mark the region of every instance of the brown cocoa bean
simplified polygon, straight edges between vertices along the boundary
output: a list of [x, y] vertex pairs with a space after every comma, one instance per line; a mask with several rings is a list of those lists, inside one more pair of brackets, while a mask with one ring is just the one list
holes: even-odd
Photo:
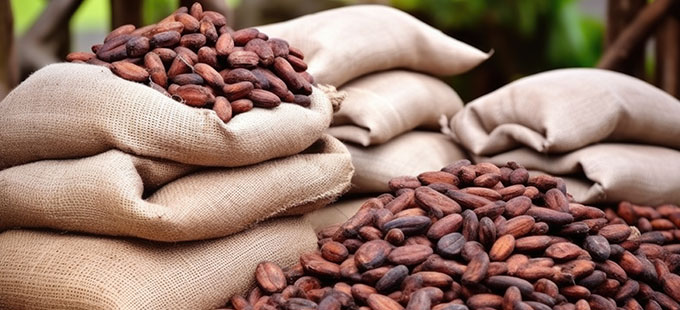
[[172, 79], [172, 82], [178, 85], [185, 85], [192, 84], [201, 85], [204, 83], [204, 79], [199, 75], [194, 73], [183, 73], [185, 74], [180, 74], [176, 76]]
[[[259, 56], [261, 61], [263, 65], [268, 66], [273, 64], [274, 60], [274, 55], [273, 51], [269, 45], [262, 39], [255, 38], [249, 41], [248, 41], [244, 48], [246, 51], [250, 51], [255, 53]], [[306, 64], [305, 69], [306, 71]]]
[[310, 273], [314, 275], [331, 277], [334, 278], [340, 278], [340, 267], [336, 264], [327, 261], [317, 255], [304, 254], [300, 258], [300, 262], [305, 271]]
[[611, 251], [609, 243], [607, 239], [600, 235], [592, 235], [585, 238], [584, 244], [583, 246], [586, 251], [588, 251], [593, 258], [600, 261], [603, 261], [609, 258]]
[[166, 32], [161, 32], [153, 35], [149, 41], [150, 45], [154, 47], [169, 47], [177, 44], [180, 42], [181, 36], [180, 32], [174, 31], [164, 31]]
[[287, 57], [289, 54], [289, 43], [284, 40], [273, 38], [267, 41], [268, 45], [269, 45], [273, 52], [275, 57]]
[[[258, 64], [259, 60], [259, 56], [253, 52], [247, 51], [234, 51], [229, 54], [228, 59], [230, 65], [235, 68], [247, 68], [254, 67]], [[219, 55], [219, 48], [218, 53]]]
[[242, 29], [234, 32], [233, 37], [234, 37], [234, 41], [237, 45], [242, 46], [246, 45], [250, 40], [256, 39], [259, 33], [258, 29], [252, 28], [245, 28], [247, 29]]
[[385, 292], [401, 285], [402, 281], [405, 279], [409, 272], [408, 268], [404, 265], [399, 265], [390, 269], [375, 285], [375, 289], [380, 292]]
[[227, 122], [232, 118], [232, 108], [230, 102], [225, 98], [221, 96], [217, 96], [214, 103], [213, 108], [217, 115], [222, 121], [226, 123]]
[[215, 98], [206, 88], [198, 85], [181, 85], [173, 95], [180, 97], [185, 104], [195, 107], [201, 107], [214, 102]]
[[497, 239], [491, 248], [489, 252], [489, 256], [492, 261], [503, 261], [513, 253], [515, 246], [515, 238], [511, 234], [507, 234], [497, 238]]
[[445, 215], [460, 213], [462, 209], [460, 205], [453, 200], [446, 196], [428, 187], [421, 186], [415, 189], [415, 202], [424, 209], [429, 210], [429, 212], [439, 218], [441, 218]]
[[272, 262], [262, 262], [258, 264], [255, 272], [256, 280], [260, 288], [269, 293], [281, 292], [287, 285], [287, 281], [282, 269], [276, 264]]
[[[273, 68], [279, 78], [285, 82], [292, 90], [299, 90], [303, 89], [308, 82], [301, 77], [299, 75], [293, 68], [287, 60], [281, 57], [276, 57], [273, 64]], [[259, 62], [259, 57], [255, 53], [249, 52], [256, 56]]]
[[355, 261], [357, 266], [361, 269], [368, 270], [373, 269], [379, 267], [386, 261], [388, 256], [392, 249], [392, 246], [384, 240], [373, 240], [365, 243], [357, 250], [354, 256]]
[[[229, 100], [234, 101], [247, 97], [251, 92], [255, 88], [251, 82], [244, 81], [232, 84], [225, 84], [222, 88], [223, 93]], [[252, 110], [252, 100], [250, 104]]]
[[177, 75], [187, 73], [191, 73], [194, 62], [189, 58], [184, 55], [177, 54], [179, 55], [174, 59], [167, 72], [167, 76], [170, 78], [173, 78]]
[[446, 183], [454, 185], [458, 185], [459, 181], [457, 177], [450, 173], [442, 171], [431, 171], [422, 173], [417, 177], [420, 182], [424, 185], [428, 185], [434, 183]]
[[433, 252], [432, 248], [428, 246], [422, 245], [406, 245], [395, 248], [391, 251], [387, 258], [393, 264], [410, 266], [415, 265], [421, 263], [427, 259]]
[[149, 74], [144, 68], [139, 66], [132, 63], [122, 61], [112, 62], [112, 71], [117, 75], [125, 79], [137, 82], [144, 82], [148, 80]]
[[446, 235], [439, 239], [437, 243], [437, 253], [445, 257], [454, 257], [460, 253], [466, 241], [462, 234], [455, 232]]
[[564, 212], [556, 211], [551, 209], [538, 207], [532, 207], [525, 213], [528, 215], [534, 217], [538, 221], [542, 221], [547, 223], [550, 225], [556, 225], [560, 226], [565, 225], [570, 223], [574, 220], [572, 215], [568, 213]]
[[498, 226], [497, 229], [497, 234], [500, 236], [507, 234], [513, 235], [513, 237], [518, 238], [523, 236], [529, 233], [532, 229], [535, 222], [534, 218], [530, 216], [526, 215], [522, 215], [513, 218]]
[[483, 252], [478, 254], [469, 262], [467, 267], [461, 279], [462, 283], [465, 284], [478, 283], [483, 280], [487, 273], [489, 264], [489, 256]]
[[386, 223], [383, 227], [383, 231], [387, 231], [394, 228], [398, 228], [406, 235], [414, 234], [425, 230], [429, 227], [431, 222], [430, 218], [423, 216], [403, 216], [405, 217], [396, 218]]
[[169, 84], [167, 82], [168, 78], [165, 69], [164, 65], [161, 58], [158, 54], [151, 52], [153, 53], [147, 53], [144, 58], [144, 63], [147, 70], [150, 76], [152, 82], [164, 88]]
[[189, 33], [191, 34], [186, 34], [181, 37], [179, 43], [180, 45], [193, 50], [197, 50], [204, 46], [205, 45], [207, 41], [206, 37], [202, 34], [198, 33]]
[[399, 304], [399, 303], [388, 297], [383, 295], [377, 294], [370, 294], [367, 299], [367, 303], [371, 309], [376, 310], [402, 310], [405, 308]]
[[631, 233], [631, 229], [628, 225], [624, 224], [617, 224], [613, 225], [609, 225], [602, 228], [597, 233], [607, 239], [611, 243], [620, 243], [624, 241], [629, 237]]

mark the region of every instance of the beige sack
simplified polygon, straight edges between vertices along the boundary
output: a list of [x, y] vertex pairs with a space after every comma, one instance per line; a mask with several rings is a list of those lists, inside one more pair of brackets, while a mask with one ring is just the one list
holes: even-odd
[[341, 140], [366, 146], [384, 143], [396, 136], [416, 128], [439, 131], [441, 127], [439, 121], [443, 114], [448, 120], [457, 112], [463, 108], [463, 102], [454, 90], [447, 84], [431, 76], [413, 72], [398, 70], [394, 70], [367, 75], [350, 82], [340, 89], [348, 94], [340, 109], [333, 117], [333, 121], [328, 133]]
[[308, 223], [300, 218], [286, 218], [265, 222], [252, 229], [229, 237], [207, 241], [167, 244], [161, 244], [147, 241], [23, 230], [10, 230], [0, 235], [0, 309], [100, 309], [213, 309], [224, 305], [232, 295], [242, 293], [254, 284], [254, 269], [260, 261], [273, 261], [283, 266], [289, 266], [299, 262], [299, 254], [316, 249], [316, 236]]
[[395, 68], [405, 68], [437, 75], [453, 75], [467, 71], [487, 59], [489, 55], [450, 37], [403, 12], [386, 6], [370, 5], [356, 5], [330, 10], [305, 16], [281, 23], [257, 27], [261, 31], [272, 37], [278, 37], [289, 41], [291, 45], [300, 49], [305, 53], [305, 60], [309, 67], [308, 72], [314, 76], [317, 82], [339, 86], [350, 80], [368, 73]]
[[387, 184], [390, 179], [398, 176], [409, 175], [415, 176], [426, 171], [439, 170], [443, 167], [457, 160], [466, 158], [466, 154], [460, 147], [453, 143], [449, 137], [440, 133], [414, 131], [403, 134], [384, 144], [365, 148], [349, 144], [345, 144], [352, 156], [355, 171], [350, 192], [355, 193], [380, 193], [390, 191]]
[[663, 146], [680, 149], [680, 102], [666, 93], [640, 80], [618, 73], [596, 69], [564, 69], [542, 73], [521, 79], [470, 103], [451, 120], [451, 128], [455, 139], [468, 150], [477, 155], [490, 156], [522, 146], [528, 147], [538, 152], [552, 154], [572, 151], [594, 143], [603, 142], [630, 142]]
[[105, 67], [81, 64], [61, 63], [47, 66], [35, 73], [8, 95], [0, 104], [0, 169], [44, 159], [66, 159], [92, 156], [115, 148], [130, 154], [166, 159], [192, 165], [230, 167], [242, 166], [299, 153], [319, 139], [330, 123], [333, 110], [332, 103], [320, 88], [313, 91], [311, 108], [306, 108], [293, 104], [284, 104], [274, 109], [256, 109], [235, 117], [225, 125], [212, 110], [193, 108], [175, 101], [144, 85], [124, 80], [114, 75]]
[[303, 153], [246, 167], [201, 169], [197, 167], [139, 157], [113, 150], [95, 156], [70, 160], [46, 160], [0, 170], [0, 230], [16, 227], [46, 227], [61, 230], [118, 236], [131, 236], [160, 241], [177, 241], [196, 240], [226, 236], [240, 231], [257, 222], [284, 212], [299, 209], [307, 211], [321, 207], [348, 191], [353, 170], [350, 156], [343, 144], [327, 135]]
[[305, 215], [305, 219], [309, 222], [312, 228], [316, 231], [318, 231], [329, 226], [343, 223], [355, 214], [366, 200], [372, 198], [370, 197], [353, 197], [337, 201], [327, 206], [309, 213]]
[[597, 144], [563, 155], [545, 155], [525, 148], [521, 148], [490, 157], [477, 158], [478, 161], [490, 161], [499, 165], [511, 161], [519, 162], [528, 168], [546, 172], [553, 175], [565, 176], [568, 190], [574, 197], [578, 201], [586, 203], [599, 203], [603, 202], [614, 203], [625, 200], [644, 205], [658, 205], [664, 203], [680, 204], [680, 151], [661, 147], [643, 145], [623, 144]]

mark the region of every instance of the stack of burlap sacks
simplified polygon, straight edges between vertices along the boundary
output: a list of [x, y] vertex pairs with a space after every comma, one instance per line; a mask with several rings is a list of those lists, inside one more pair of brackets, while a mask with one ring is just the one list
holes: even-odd
[[[346, 97], [339, 111], [334, 116], [328, 133], [343, 142], [351, 154], [355, 170], [349, 194], [342, 200], [309, 216], [313, 226], [319, 228], [350, 216], [368, 196], [388, 191], [387, 183], [391, 178], [403, 175], [417, 175], [420, 171], [437, 170], [451, 162], [467, 157], [464, 151], [441, 132], [441, 119], [447, 120], [463, 108], [463, 103], [456, 91], [436, 76], [459, 74], [468, 71], [487, 59], [490, 55], [450, 38], [401, 12], [380, 7], [364, 10], [350, 7], [262, 28], [264, 32], [290, 39], [292, 44], [306, 50], [319, 52], [307, 56], [310, 71], [319, 82], [335, 85]], [[324, 42], [310, 41], [299, 33], [307, 24], [316, 26], [310, 30], [312, 36], [323, 33]], [[343, 27], [328, 26], [329, 21], [342, 20]], [[371, 48], [358, 48], [357, 41], [367, 43]], [[401, 65], [394, 67], [395, 59], [407, 60]], [[401, 20], [402, 24], [394, 25], [392, 20]], [[390, 39], [385, 41], [386, 31], [390, 32]], [[329, 51], [324, 46], [334, 46]]]
[[619, 73], [595, 69], [562, 69], [538, 74], [515, 81], [466, 105], [450, 122], [450, 133], [454, 140], [463, 145], [475, 162], [488, 161], [499, 164], [512, 160], [520, 163], [530, 169], [563, 177], [575, 200], [584, 203], [615, 203], [625, 200], [640, 204], [655, 205], [666, 203], [680, 204], [680, 101], [644, 81]]
[[[458, 96], [443, 83], [425, 74], [450, 75], [466, 71], [487, 58], [486, 54], [453, 39], [399, 11], [381, 6], [356, 6], [319, 13], [284, 23], [257, 28], [273, 37], [281, 37], [305, 52], [309, 70], [318, 82], [309, 109], [286, 103], [273, 110], [258, 109], [236, 117], [225, 125], [212, 111], [184, 106], [143, 85], [122, 80], [103, 67], [78, 64], [54, 64], [39, 70], [0, 102], [0, 231], [0, 297], [0, 309], [208, 309], [224, 305], [230, 297], [252, 286], [256, 263], [267, 260], [286, 266], [294, 264], [301, 253], [317, 247], [313, 228], [301, 215], [324, 206], [349, 190], [354, 169], [348, 148], [326, 132], [332, 121], [339, 125], [329, 133], [359, 145], [349, 147], [357, 165], [368, 167], [408, 149], [436, 149], [435, 167], [463, 155], [443, 134], [423, 132], [402, 134], [416, 127], [437, 131], [440, 115], [451, 116], [463, 106]], [[354, 191], [380, 191], [387, 176], [379, 175], [379, 182], [369, 179], [378, 172], [363, 169], [366, 185], [354, 186]], [[418, 156], [409, 155], [411, 172], [424, 169]], [[345, 96], [345, 105], [333, 121], [333, 113]], [[326, 84], [343, 86], [339, 92]], [[362, 152], [373, 159], [362, 162]], [[380, 168], [390, 172], [394, 165]]]
[[332, 88], [315, 88], [310, 109], [287, 103], [274, 110], [259, 109], [236, 117], [225, 125], [212, 110], [190, 108], [146, 86], [120, 79], [103, 67], [78, 64], [54, 64], [39, 70], [20, 85], [0, 103], [0, 228], [5, 231], [0, 236], [0, 309], [109, 309], [208, 308], [223, 305], [228, 297], [250, 286], [257, 261], [270, 260], [286, 265], [295, 263], [300, 253], [314, 247], [315, 235], [307, 223], [298, 216], [268, 221], [252, 226], [267, 219], [300, 213], [322, 207], [348, 190], [353, 169], [350, 156], [343, 144], [324, 133], [330, 123], [337, 94]]
[[[643, 81], [623, 74], [597, 69], [563, 69], [543, 73], [521, 79], [464, 105], [452, 89], [437, 79], [418, 73], [395, 70], [370, 74], [340, 86], [349, 94], [339, 112], [335, 114], [329, 133], [344, 142], [351, 154], [355, 169], [350, 194], [340, 201], [307, 216], [316, 229], [343, 222], [354, 214], [366, 198], [388, 191], [387, 181], [394, 177], [406, 175], [417, 176], [420, 172], [436, 170], [459, 159], [504, 165], [509, 161], [515, 161], [530, 169], [533, 174], [549, 174], [563, 177], [575, 201], [588, 204], [618, 203], [623, 200], [645, 205], [680, 204], [680, 105], [680, 101]], [[487, 58], [478, 50], [475, 57], [463, 57], [456, 59], [466, 64], [467, 71]], [[451, 121], [438, 124], [441, 114]], [[450, 139], [436, 132], [440, 128]]]
[[[596, 205], [629, 201], [640, 205], [680, 204], [680, 101], [648, 83], [620, 73], [595, 69], [561, 69], [533, 75], [516, 81], [469, 103], [451, 119], [450, 124], [443, 129], [467, 154], [472, 162], [491, 162], [497, 165], [503, 165], [510, 161], [518, 162], [530, 170], [532, 174], [550, 174], [563, 178], [571, 195], [576, 202]], [[357, 198], [339, 202], [310, 214], [309, 219], [318, 228], [343, 222], [355, 213], [365, 198]], [[425, 147], [417, 151], [423, 154], [429, 149]], [[415, 176], [424, 170], [409, 174]]]

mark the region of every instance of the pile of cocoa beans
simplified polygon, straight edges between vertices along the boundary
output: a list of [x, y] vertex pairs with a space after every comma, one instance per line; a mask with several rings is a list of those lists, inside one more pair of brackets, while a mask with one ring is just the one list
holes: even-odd
[[300, 264], [284, 269], [270, 262], [263, 262], [257, 267], [255, 276], [258, 286], [245, 297], [233, 296], [226, 308], [240, 310], [338, 310], [342, 309], [381, 310], [463, 310], [467, 309], [540, 310], [680, 309], [680, 212], [680, 206], [666, 205], [657, 207], [639, 206], [624, 202], [603, 210], [573, 202], [562, 179], [546, 175], [530, 176], [526, 169], [513, 162], [501, 168], [489, 163], [472, 164], [464, 159], [437, 171], [393, 179], [388, 183], [392, 192], [367, 200], [355, 214], [343, 224], [318, 231], [320, 251], [301, 256]]
[[194, 3], [190, 10], [183, 6], [159, 23], [136, 29], [134, 25], [124, 25], [115, 29], [105, 38], [104, 43], [92, 46], [92, 52], [74, 52], [67, 55], [67, 61], [107, 66], [115, 74], [127, 80], [148, 84], [152, 88], [189, 106], [213, 109], [224, 122], [228, 122], [234, 114], [250, 111], [254, 107], [273, 108], [284, 102], [295, 103], [306, 107], [312, 104], [309, 96], [312, 92], [313, 77], [307, 72], [303, 53], [282, 39], [270, 38], [253, 27], [236, 31], [227, 26], [227, 20], [222, 14], [212, 11], [204, 11], [199, 3]]

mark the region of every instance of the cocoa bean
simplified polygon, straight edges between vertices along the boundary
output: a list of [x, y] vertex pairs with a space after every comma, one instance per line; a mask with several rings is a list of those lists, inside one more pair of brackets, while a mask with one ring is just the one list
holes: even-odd
[[255, 273], [257, 282], [260, 287], [265, 291], [269, 293], [273, 293], [282, 291], [286, 287], [287, 283], [286, 278], [284, 274], [282, 269], [276, 264], [271, 262], [261, 262], [257, 267]]
[[118, 61], [111, 64], [113, 73], [125, 79], [137, 82], [143, 82], [147, 81], [149, 77], [149, 73], [143, 68], [139, 66], [132, 63], [122, 61]]

